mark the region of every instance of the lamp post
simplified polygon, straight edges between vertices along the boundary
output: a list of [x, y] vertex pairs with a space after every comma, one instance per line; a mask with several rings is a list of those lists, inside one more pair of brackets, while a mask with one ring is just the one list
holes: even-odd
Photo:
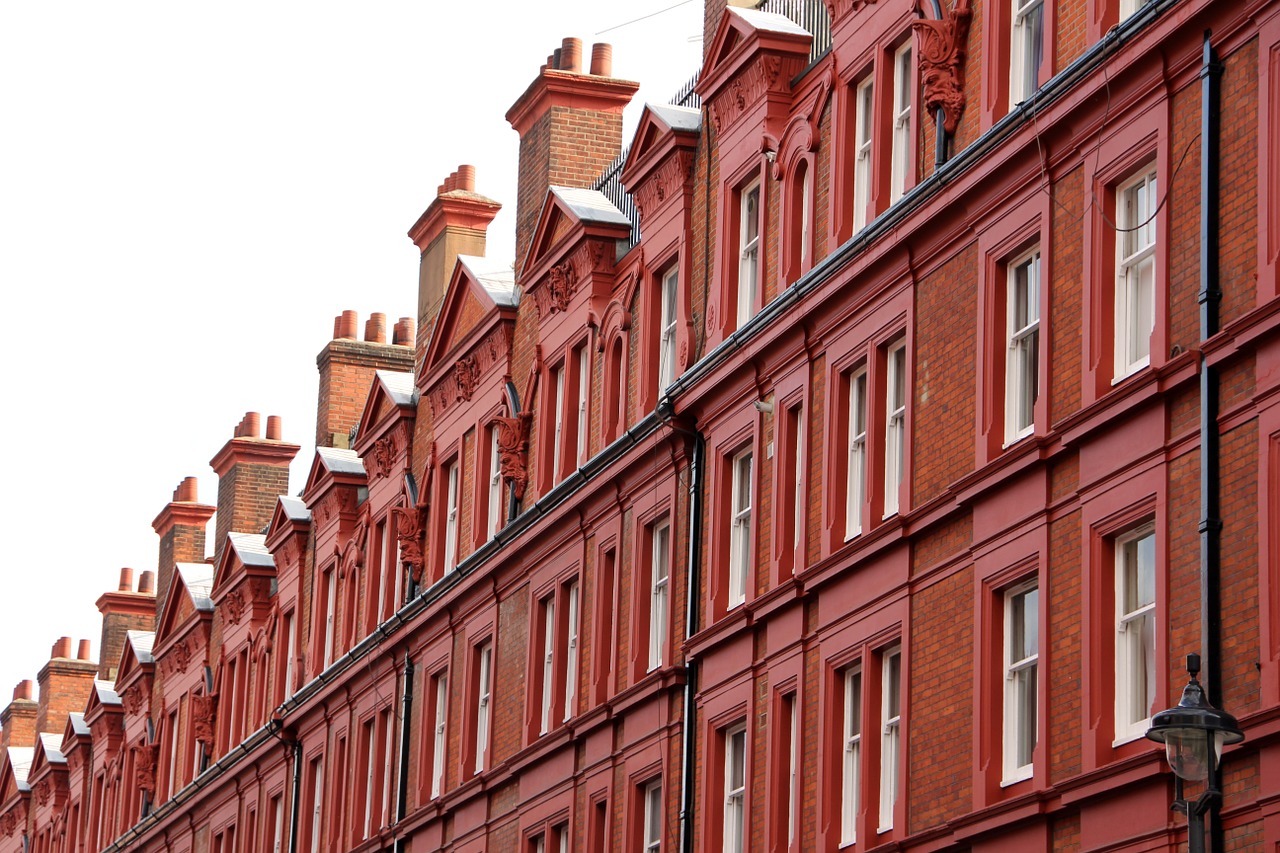
[[[1154, 715], [1146, 738], [1165, 744], [1168, 762], [1176, 777], [1173, 810], [1185, 813], [1188, 819], [1188, 853], [1205, 853], [1204, 813], [1211, 812], [1216, 816], [1221, 800], [1220, 761], [1223, 745], [1243, 742], [1244, 736], [1233, 716], [1215, 708], [1206, 700], [1204, 690], [1197, 678], [1200, 671], [1200, 658], [1198, 654], [1190, 654], [1187, 659], [1188, 683], [1177, 706]], [[1184, 781], [1206, 783], [1203, 792], [1192, 801], [1184, 796]]]

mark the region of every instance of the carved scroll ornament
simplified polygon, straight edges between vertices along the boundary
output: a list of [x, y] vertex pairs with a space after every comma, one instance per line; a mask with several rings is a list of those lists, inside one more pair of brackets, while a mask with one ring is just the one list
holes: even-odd
[[135, 745], [135, 786], [141, 790], [154, 794], [156, 787], [156, 777], [159, 743]]
[[964, 69], [968, 32], [971, 16], [968, 0], [956, 0], [955, 5], [942, 20], [918, 19], [911, 24], [919, 36], [919, 58], [924, 104], [931, 113], [942, 107], [944, 115], [944, 129], [947, 134], [954, 134], [966, 104], [964, 89]]
[[196, 695], [191, 697], [192, 725], [194, 739], [212, 748], [214, 741], [214, 734], [216, 715], [217, 696], [208, 696]]
[[425, 563], [425, 543], [424, 538], [426, 523], [426, 506], [419, 506], [393, 508], [392, 513], [396, 520], [397, 540], [399, 545], [401, 562], [408, 570], [415, 584], [421, 584]]
[[497, 440], [502, 477], [511, 483], [517, 500], [522, 500], [528, 481], [528, 447], [532, 415], [526, 412], [513, 417], [496, 416], [493, 421], [498, 430]]

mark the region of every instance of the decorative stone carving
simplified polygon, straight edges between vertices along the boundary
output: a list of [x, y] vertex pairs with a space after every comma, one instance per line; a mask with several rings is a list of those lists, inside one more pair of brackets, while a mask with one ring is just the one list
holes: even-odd
[[195, 740], [200, 742], [211, 748], [213, 746], [216, 716], [217, 696], [192, 695], [191, 699], [192, 729]]
[[457, 389], [458, 400], [470, 401], [479, 380], [480, 370], [473, 356], [464, 356], [454, 364], [454, 379]]
[[392, 510], [393, 516], [396, 520], [397, 540], [399, 545], [401, 562], [408, 570], [416, 585], [421, 583], [425, 565], [425, 543], [424, 538], [427, 514], [425, 505], [419, 505], [411, 507], [399, 507]]
[[394, 470], [395, 462], [399, 452], [399, 440], [397, 431], [393, 431], [375, 442], [369, 454], [363, 459], [367, 473], [373, 479], [377, 479], [387, 476]]
[[150, 744], [138, 744], [134, 746], [136, 755], [135, 762], [135, 784], [137, 788], [153, 795], [156, 789], [156, 775], [159, 746], [159, 742]]
[[15, 814], [16, 809], [7, 812], [0, 817], [0, 834], [6, 837], [14, 835], [17, 825], [17, 818]]
[[51, 793], [51, 785], [49, 777], [46, 776], [37, 783], [34, 791], [37, 801], [40, 806], [44, 806], [48, 803]]
[[666, 198], [678, 194], [688, 185], [691, 178], [694, 160], [693, 152], [687, 149], [678, 149], [663, 161], [661, 165], [637, 187], [633, 197], [642, 222], [646, 216], [656, 210]]
[[232, 625], [237, 625], [240, 621], [245, 611], [245, 603], [243, 594], [241, 590], [237, 589], [230, 593], [223, 599], [222, 606], [228, 622]]
[[532, 417], [531, 413], [523, 412], [514, 417], [496, 416], [491, 423], [498, 428], [497, 439], [501, 471], [504, 480], [512, 484], [517, 501], [522, 500], [528, 480], [528, 446]]
[[772, 89], [779, 79], [783, 61], [778, 56], [766, 55], [742, 70], [711, 103], [712, 118], [718, 133], [734, 123], [745, 112], [748, 107], [756, 103], [764, 93]]
[[944, 114], [944, 129], [947, 134], [954, 134], [966, 104], [964, 92], [964, 69], [968, 31], [972, 13], [967, 0], [956, 0], [955, 5], [942, 20], [918, 19], [911, 23], [919, 38], [919, 62], [924, 104], [931, 114], [941, 107]]
[[824, 0], [830, 19], [833, 24], [851, 12], [856, 12], [869, 5], [874, 5], [878, 0]]
[[569, 260], [552, 267], [548, 275], [548, 281], [546, 289], [550, 313], [567, 310], [572, 297], [577, 288], [578, 280], [577, 272]]

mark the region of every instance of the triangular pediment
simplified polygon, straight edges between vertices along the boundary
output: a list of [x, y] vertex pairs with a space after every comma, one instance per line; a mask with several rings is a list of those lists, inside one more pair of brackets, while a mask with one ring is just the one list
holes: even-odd
[[281, 494], [278, 498], [268, 529], [267, 541], [272, 550], [291, 533], [309, 528], [311, 521], [311, 511], [301, 499]]
[[[416, 417], [417, 398], [413, 373], [378, 370], [375, 374], [357, 430], [356, 451], [366, 458], [369, 448], [384, 434], [391, 423], [400, 419], [412, 419]], [[366, 470], [371, 469], [366, 461]]]
[[[786, 92], [792, 77], [802, 69], [807, 61], [812, 34], [782, 14], [752, 9], [729, 7], [722, 15], [696, 87], [705, 104], [710, 105], [717, 129], [723, 132], [742, 114], [753, 107], [766, 92]], [[717, 97], [726, 91], [732, 94], [722, 99], [733, 104], [717, 104]], [[730, 88], [729, 82], [740, 81]]]
[[536, 272], [559, 258], [568, 247], [579, 243], [584, 235], [612, 239], [625, 239], [629, 237], [632, 225], [631, 220], [598, 190], [551, 186], [548, 191], [522, 272], [522, 280], [528, 286], [536, 281]]
[[515, 277], [509, 265], [479, 256], [459, 255], [450, 279], [441, 311], [421, 368], [423, 382], [442, 362], [452, 361], [456, 350], [464, 346], [474, 330], [491, 318], [494, 312], [507, 311], [513, 320], [519, 301], [519, 293], [515, 285]]
[[[126, 632], [126, 640], [123, 647], [115, 684], [125, 687], [154, 667], [154, 659], [150, 653], [157, 636], [151, 632], [135, 631], [131, 630]], [[170, 588], [177, 585], [175, 581]]]
[[[154, 645], [160, 646], [181, 629], [194, 612], [212, 613], [213, 607], [211, 597], [214, 567], [206, 563], [176, 563], [173, 579], [170, 584], [157, 626]], [[117, 682], [122, 679], [118, 675]]]
[[366, 484], [366, 471], [358, 454], [353, 450], [342, 448], [317, 447], [303, 492], [303, 498], [309, 506], [315, 506], [315, 500], [334, 485], [362, 486]]

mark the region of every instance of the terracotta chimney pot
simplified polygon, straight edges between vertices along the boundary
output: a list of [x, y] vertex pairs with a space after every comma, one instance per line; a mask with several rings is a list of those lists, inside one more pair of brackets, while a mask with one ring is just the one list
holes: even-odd
[[269, 415], [267, 421], [265, 439], [276, 441], [281, 440], [282, 430], [282, 420], [280, 416], [276, 415]]
[[125, 567], [120, 569], [119, 581], [118, 586], [118, 591], [133, 592], [133, 569]]
[[460, 165], [458, 170], [459, 182], [458, 188], [467, 191], [475, 191], [475, 169], [474, 165]]
[[91, 660], [90, 653], [91, 646], [89, 639], [81, 639], [79, 642], [77, 652], [77, 659], [83, 661]]
[[612, 45], [605, 43], [597, 43], [592, 46], [590, 73], [595, 76], [612, 77]]
[[28, 679], [20, 682], [14, 687], [13, 696], [13, 700], [33, 700], [34, 696], [34, 684], [32, 680]]
[[582, 41], [577, 38], [566, 38], [562, 41], [561, 54], [561, 66], [562, 70], [578, 73], [582, 73]]
[[52, 658], [66, 659], [71, 657], [72, 651], [72, 638], [63, 636], [53, 645], [51, 655]]
[[176, 494], [175, 500], [182, 502], [191, 502], [193, 503], [198, 501], [198, 479], [192, 475], [184, 478], [178, 487]]
[[155, 573], [149, 570], [143, 571], [139, 579], [137, 591], [141, 594], [155, 595]]
[[357, 335], [358, 313], [353, 310], [343, 310], [341, 317], [341, 322], [339, 338], [356, 340]]

